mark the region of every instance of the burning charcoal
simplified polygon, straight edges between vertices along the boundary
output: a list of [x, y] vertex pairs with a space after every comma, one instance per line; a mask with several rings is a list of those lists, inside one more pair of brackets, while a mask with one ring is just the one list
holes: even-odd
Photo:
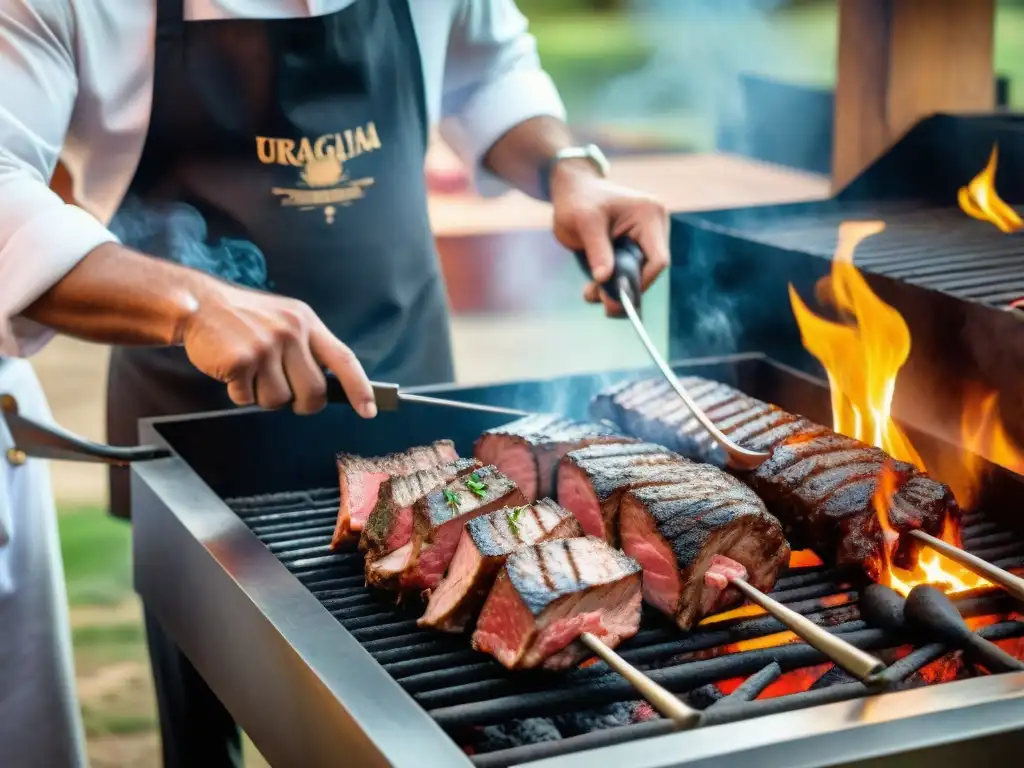
[[690, 705], [701, 710], [705, 709], [726, 696], [715, 684], [707, 684], [691, 691], [686, 694], [686, 698]]
[[562, 735], [551, 719], [535, 717], [511, 721], [505, 724], [482, 727], [477, 733], [472, 745], [477, 752], [483, 753], [507, 749], [527, 744], [561, 739]]
[[635, 703], [632, 714], [632, 722], [636, 723], [640, 723], [652, 720], [658, 719], [662, 716], [646, 701], [640, 701]]
[[838, 666], [834, 666], [822, 675], [811, 685], [809, 690], [816, 690], [833, 686], [834, 685], [853, 682], [858, 682], [857, 678], [850, 675]]
[[553, 720], [557, 728], [565, 737], [569, 737], [604, 729], [628, 725], [634, 722], [634, 714], [636, 707], [636, 702], [621, 702], [594, 709], [555, 716]]

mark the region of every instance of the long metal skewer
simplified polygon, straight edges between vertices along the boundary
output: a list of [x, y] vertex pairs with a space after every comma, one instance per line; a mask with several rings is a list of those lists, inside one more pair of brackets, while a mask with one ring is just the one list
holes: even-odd
[[681, 728], [692, 728], [699, 724], [701, 717], [700, 711], [690, 707], [669, 691], [649, 678], [629, 663], [597, 637], [590, 633], [583, 633], [580, 637], [581, 641], [614, 671], [624, 678], [664, 717], [673, 721]]
[[1024, 579], [1013, 574], [940, 539], [930, 535], [920, 530], [911, 530], [910, 535], [921, 541], [933, 549], [976, 574], [986, 579], [1002, 588], [1018, 600], [1024, 601]]
[[735, 578], [729, 582], [742, 592], [746, 598], [760, 606], [806, 642], [823, 653], [847, 672], [863, 682], [869, 682], [885, 668], [884, 664], [877, 658], [857, 648], [836, 635], [823, 630], [805, 617], [766, 595], [743, 579]]
[[630, 298], [631, 292], [628, 280], [620, 276], [619, 283], [619, 300], [635, 331], [652, 359], [672, 387], [696, 419], [726, 453], [729, 466], [735, 469], [750, 470], [757, 468], [770, 457], [769, 453], [750, 450], [738, 445], [729, 438], [713, 423], [689, 394], [654, 345], [647, 333], [637, 311]]

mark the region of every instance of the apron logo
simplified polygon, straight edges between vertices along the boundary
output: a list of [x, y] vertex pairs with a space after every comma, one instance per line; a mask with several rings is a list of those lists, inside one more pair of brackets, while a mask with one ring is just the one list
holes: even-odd
[[374, 184], [374, 177], [351, 178], [345, 165], [359, 156], [381, 149], [381, 144], [374, 122], [369, 122], [365, 126], [324, 135], [314, 139], [303, 137], [298, 140], [267, 137], [256, 137], [257, 158], [261, 164], [290, 166], [298, 169], [298, 182], [295, 188], [272, 187], [271, 192], [280, 197], [282, 205], [305, 210], [322, 209], [327, 223], [333, 224], [337, 205], [347, 206], [364, 197], [366, 188]]

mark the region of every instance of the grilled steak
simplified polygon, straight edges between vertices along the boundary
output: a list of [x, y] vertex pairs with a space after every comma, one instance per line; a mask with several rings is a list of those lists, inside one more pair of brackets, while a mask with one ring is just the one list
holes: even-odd
[[513, 481], [492, 466], [485, 466], [467, 476], [455, 479], [443, 488], [432, 492], [416, 501], [413, 507], [412, 535], [408, 542], [379, 560], [368, 563], [366, 570], [367, 580], [371, 585], [398, 590], [432, 589], [439, 583], [455, 552], [464, 525], [472, 519], [504, 507], [525, 505], [527, 501]]
[[524, 417], [504, 426], [487, 431], [476, 441], [473, 455], [485, 464], [493, 464], [513, 479], [530, 501], [553, 495], [555, 470], [559, 460], [568, 452], [594, 443], [634, 442], [618, 434], [610, 425], [574, 422], [555, 415], [536, 415]]
[[447, 575], [432, 594], [426, 610], [419, 622], [420, 626], [458, 633], [464, 631], [476, 617], [508, 555], [520, 547], [548, 540], [583, 536], [583, 531], [574, 515], [546, 497], [529, 506], [507, 507], [469, 521], [464, 527], [458, 546], [449, 566]]
[[407, 543], [411, 538], [413, 523], [413, 504], [428, 494], [442, 488], [454, 479], [468, 475], [482, 467], [481, 463], [474, 459], [458, 459], [442, 466], [418, 471], [408, 475], [393, 476], [381, 483], [377, 501], [365, 524], [360, 538], [359, 547], [371, 559], [382, 557]]
[[509, 555], [482, 609], [472, 641], [475, 649], [489, 653], [509, 669], [537, 668], [562, 669], [574, 666], [590, 653], [578, 639], [583, 632], [590, 632], [612, 647], [637, 633], [641, 613], [641, 570], [636, 562], [598, 538], [586, 537], [555, 540], [519, 549]]
[[377, 501], [380, 485], [391, 476], [409, 474], [416, 471], [442, 465], [458, 458], [452, 440], [439, 440], [428, 446], [415, 447], [403, 452], [379, 457], [367, 458], [349, 454], [337, 454], [336, 459], [339, 474], [340, 494], [340, 504], [336, 527], [331, 544], [332, 550], [351, 539], [361, 530]]
[[767, 512], [764, 504], [753, 491], [738, 480], [713, 466], [689, 462], [674, 467], [677, 483], [636, 487], [625, 492], [619, 510], [619, 531], [624, 552], [638, 561], [643, 568], [643, 594], [648, 603], [669, 616], [685, 631], [704, 616], [742, 601], [742, 595], [735, 588], [705, 582], [705, 574], [715, 558], [727, 558], [746, 567], [750, 583], [763, 591], [770, 591], [779, 570], [786, 565], [790, 552], [780, 522]]
[[[956, 523], [961, 512], [949, 488], [908, 464], [891, 460], [884, 452], [741, 393], [728, 386], [690, 376], [682, 381], [715, 424], [735, 441], [750, 449], [771, 451], [771, 458], [754, 471], [737, 475], [757, 492], [782, 523], [791, 542], [798, 548], [810, 547], [839, 565], [858, 565], [876, 579], [888, 550], [897, 566], [908, 567], [916, 561], [919, 544], [905, 533], [917, 527], [939, 536], [947, 514]], [[610, 418], [627, 431], [664, 444], [682, 454], [705, 460], [715, 455], [710, 440], [667, 384], [659, 380], [646, 380], [616, 386], [598, 395], [590, 406], [595, 416]], [[887, 465], [894, 474], [895, 490], [889, 502], [888, 521], [899, 541], [888, 541], [875, 513], [873, 501], [882, 467]]]
[[681, 482], [686, 476], [686, 466], [691, 463], [677, 454], [652, 443], [598, 444], [570, 452], [560, 461], [557, 477], [557, 489], [560, 503], [574, 514], [587, 534], [601, 538], [616, 546], [619, 538], [617, 520], [620, 500], [624, 491], [634, 487]]

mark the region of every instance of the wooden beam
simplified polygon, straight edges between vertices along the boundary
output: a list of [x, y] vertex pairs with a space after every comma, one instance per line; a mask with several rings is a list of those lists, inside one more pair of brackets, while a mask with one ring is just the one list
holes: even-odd
[[845, 186], [919, 120], [937, 112], [968, 112], [991, 111], [995, 105], [995, 82], [993, 64], [995, 0], [839, 0], [839, 35], [834, 132], [833, 192]]

